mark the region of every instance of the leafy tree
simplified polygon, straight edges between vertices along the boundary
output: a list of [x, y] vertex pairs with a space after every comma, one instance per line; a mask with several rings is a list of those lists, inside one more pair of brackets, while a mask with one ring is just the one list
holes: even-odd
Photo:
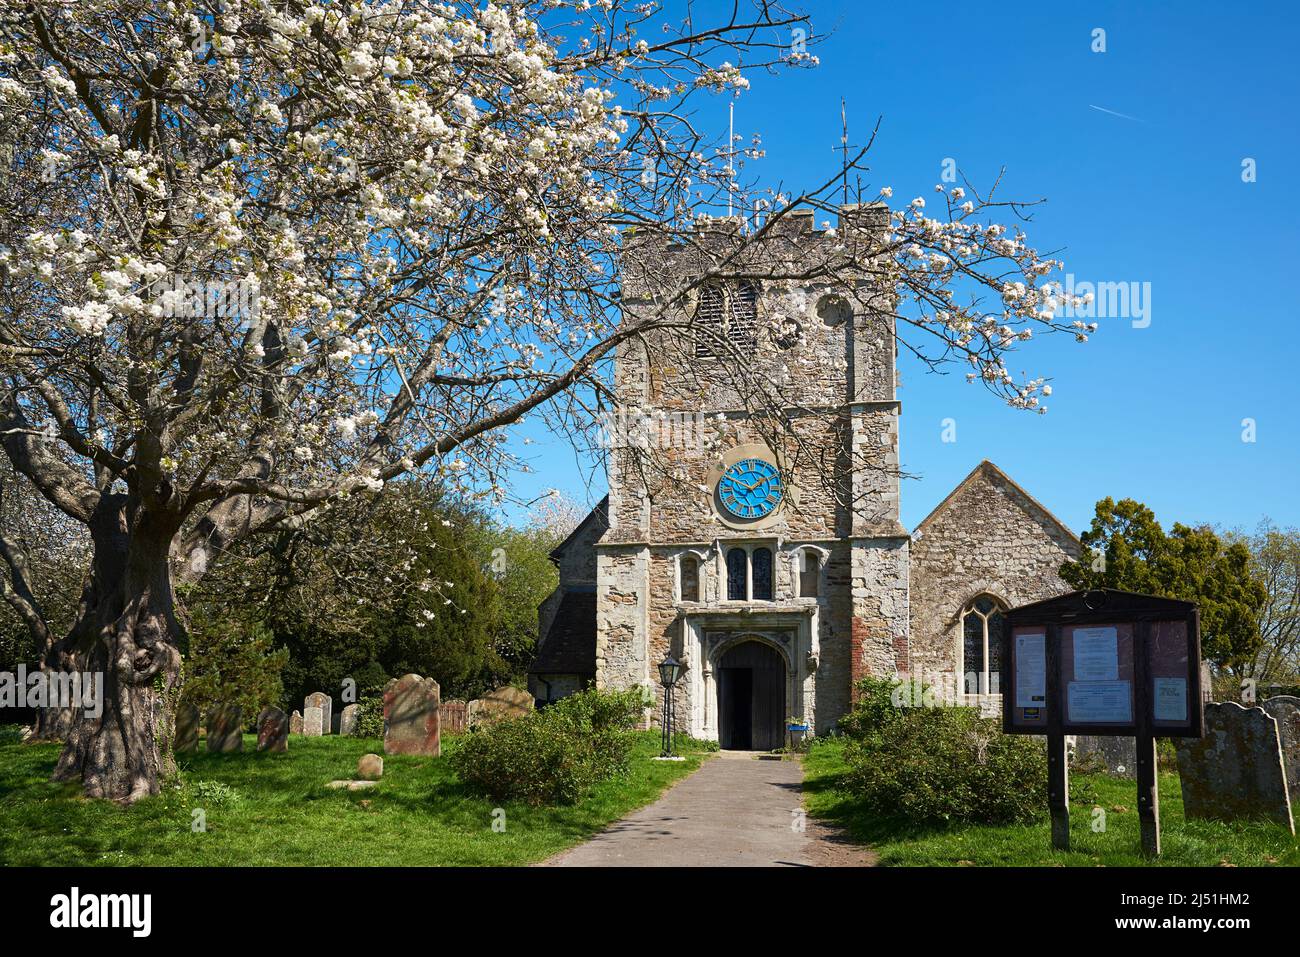
[[282, 698], [281, 672], [288, 660], [288, 650], [274, 648], [274, 636], [263, 623], [246, 621], [222, 611], [216, 614], [195, 616], [188, 630], [188, 651], [184, 660], [186, 679], [181, 694], [181, 701], [198, 707], [203, 714], [221, 702], [241, 705], [244, 727], [251, 727], [263, 707], [280, 705]]
[[1259, 618], [1260, 648], [1244, 673], [1262, 685], [1273, 683], [1288, 685], [1300, 684], [1300, 529], [1280, 528], [1265, 518], [1253, 534], [1227, 533], [1224, 540], [1244, 543], [1250, 550], [1253, 570], [1256, 578], [1264, 583], [1268, 595]]
[[1060, 572], [1062, 579], [1076, 589], [1105, 587], [1195, 602], [1200, 608], [1203, 656], [1221, 667], [1237, 669], [1252, 659], [1260, 647], [1259, 618], [1268, 596], [1266, 586], [1254, 574], [1250, 551], [1242, 542], [1225, 542], [1208, 526], [1191, 527], [1176, 522], [1167, 534], [1148, 507], [1129, 498], [1116, 502], [1109, 497], [1097, 502], [1092, 526], [1080, 536], [1085, 550], [1080, 560], [1063, 563]]

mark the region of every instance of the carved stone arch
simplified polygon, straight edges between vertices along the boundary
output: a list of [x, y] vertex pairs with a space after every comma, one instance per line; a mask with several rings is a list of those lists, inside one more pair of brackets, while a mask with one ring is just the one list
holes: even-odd
[[949, 624], [959, 623], [970, 604], [983, 595], [987, 595], [1002, 605], [1005, 611], [1021, 603], [1012, 591], [1003, 582], [986, 579], [972, 581], [963, 592], [959, 593], [962, 597], [951, 610], [948, 619]]
[[743, 631], [728, 635], [725, 639], [716, 642], [709, 650], [709, 666], [712, 670], [717, 667], [719, 662], [728, 651], [746, 642], [753, 641], [763, 644], [777, 651], [788, 675], [795, 669], [789, 648], [771, 636], [757, 631]]

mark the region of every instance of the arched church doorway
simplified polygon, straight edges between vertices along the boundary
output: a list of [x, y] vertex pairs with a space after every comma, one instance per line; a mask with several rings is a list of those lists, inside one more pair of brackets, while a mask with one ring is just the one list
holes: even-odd
[[786, 675], [784, 662], [779, 652], [769, 645], [756, 640], [745, 640], [726, 651], [718, 662], [718, 707], [720, 744], [723, 749], [768, 751], [781, 747], [783, 743]]

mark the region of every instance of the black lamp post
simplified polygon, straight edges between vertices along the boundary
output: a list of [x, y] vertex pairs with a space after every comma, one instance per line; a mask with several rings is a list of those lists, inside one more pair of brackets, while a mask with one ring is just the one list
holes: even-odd
[[669, 653], [658, 666], [661, 683], [664, 688], [664, 714], [662, 724], [663, 740], [661, 752], [661, 757], [668, 758], [674, 757], [672, 726], [672, 709], [673, 689], [683, 670], [682, 665]]

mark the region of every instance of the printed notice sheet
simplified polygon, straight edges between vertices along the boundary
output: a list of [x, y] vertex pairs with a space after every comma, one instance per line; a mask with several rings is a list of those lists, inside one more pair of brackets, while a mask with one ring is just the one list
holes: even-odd
[[1153, 682], [1153, 718], [1157, 721], [1186, 722], [1187, 718], [1187, 682], [1186, 678], [1162, 677], [1154, 677]]
[[1045, 707], [1046, 684], [1045, 633], [1016, 635], [1015, 640], [1016, 690], [1015, 707], [1020, 708]]
[[1117, 681], [1119, 668], [1116, 627], [1110, 626], [1090, 628], [1076, 628], [1073, 633], [1074, 665], [1074, 679], [1081, 682]]
[[1115, 724], [1132, 723], [1130, 681], [1110, 681], [1068, 682], [1068, 720], [1072, 722]]

